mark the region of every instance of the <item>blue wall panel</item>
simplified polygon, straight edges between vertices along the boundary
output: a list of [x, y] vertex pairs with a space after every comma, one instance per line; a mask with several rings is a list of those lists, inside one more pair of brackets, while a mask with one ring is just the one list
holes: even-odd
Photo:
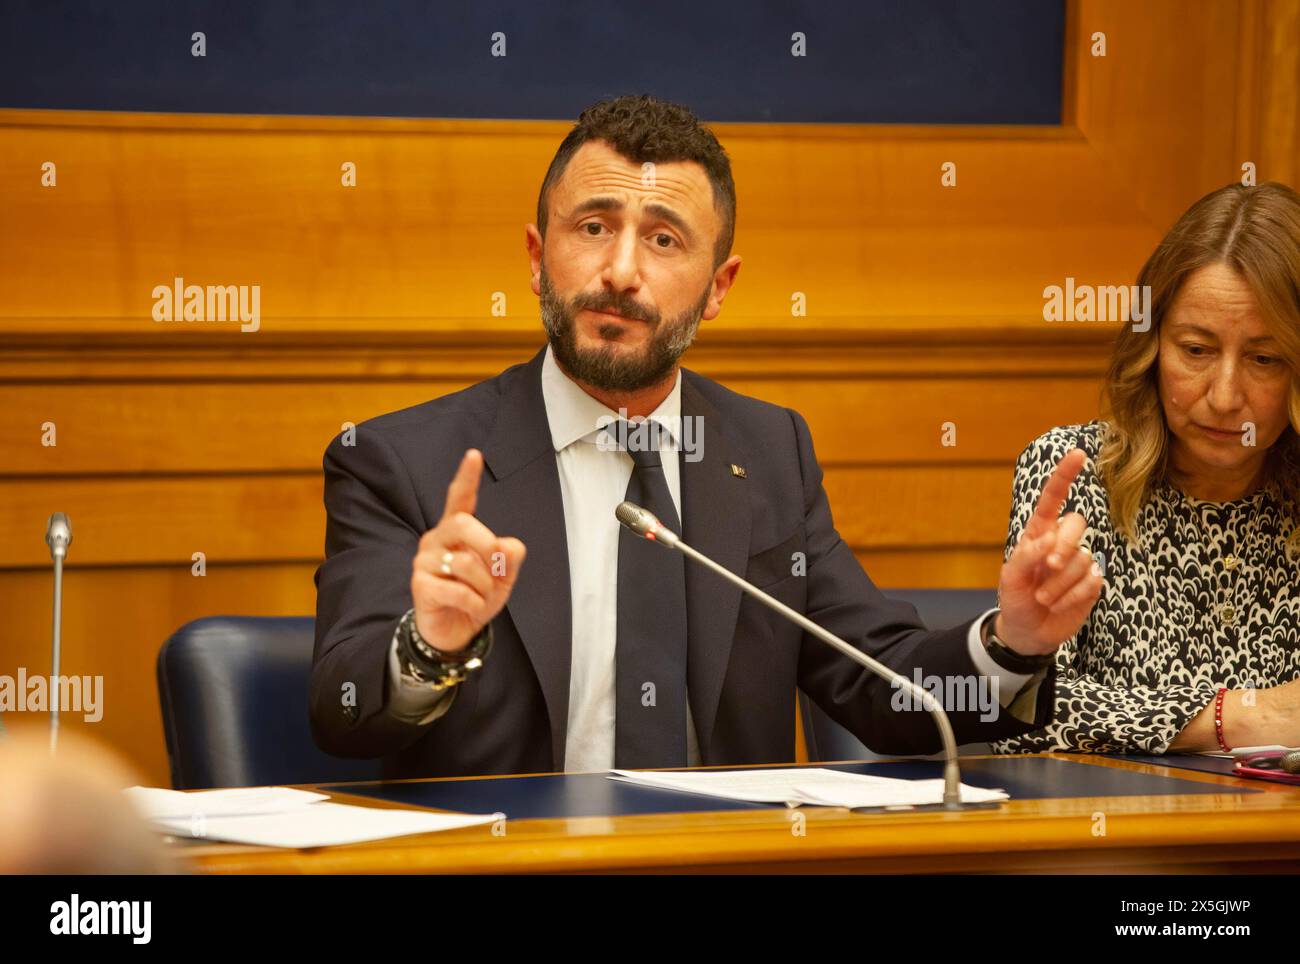
[[[7, 0], [0, 6], [0, 107], [280, 114], [572, 119], [587, 103], [615, 93], [648, 92], [684, 102], [709, 121], [1056, 124], [1060, 121], [1064, 26], [1064, 0], [860, 0], [856, 3], [686, 0], [433, 3], [408, 0], [295, 3], [199, 0], [164, 2], [66, 2]], [[791, 57], [791, 35], [797, 30], [807, 35], [807, 57]], [[206, 33], [206, 58], [191, 56], [192, 32]], [[506, 34], [506, 57], [491, 57], [492, 34]]]

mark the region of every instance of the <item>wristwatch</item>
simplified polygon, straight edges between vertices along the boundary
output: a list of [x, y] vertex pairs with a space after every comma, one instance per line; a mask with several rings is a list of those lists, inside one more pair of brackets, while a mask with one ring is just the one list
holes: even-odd
[[400, 622], [397, 633], [399, 666], [403, 674], [439, 690], [462, 683], [472, 671], [479, 669], [492, 647], [493, 637], [491, 622], [487, 623], [476, 637], [462, 650], [451, 652], [436, 649], [418, 633], [413, 609], [407, 611]]
[[1055, 661], [1055, 653], [1032, 655], [1020, 654], [1009, 647], [994, 632], [998, 610], [987, 617], [981, 628], [981, 638], [986, 651], [994, 662], [1010, 672], [1022, 675], [1034, 675]]

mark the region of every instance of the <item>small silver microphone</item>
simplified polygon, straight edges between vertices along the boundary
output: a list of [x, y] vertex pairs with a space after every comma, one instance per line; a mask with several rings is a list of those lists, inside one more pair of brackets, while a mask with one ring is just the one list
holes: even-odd
[[50, 549], [52, 558], [65, 557], [72, 538], [70, 521], [66, 514], [57, 511], [51, 515], [48, 521], [45, 539]]
[[1280, 766], [1283, 771], [1289, 774], [1300, 774], [1300, 750], [1293, 750], [1286, 753], [1281, 757]]
[[[62, 574], [63, 565], [72, 537], [70, 520], [65, 513], [57, 512], [50, 516], [45, 537], [53, 562], [52, 649], [51, 681], [60, 677], [61, 641]], [[59, 731], [59, 708], [56, 694], [51, 694], [50, 709], [50, 749], [52, 754], [56, 751]]]
[[624, 501], [615, 508], [615, 515], [619, 522], [641, 536], [669, 547], [677, 547], [680, 542], [679, 537], [660, 522], [654, 514], [630, 501]]

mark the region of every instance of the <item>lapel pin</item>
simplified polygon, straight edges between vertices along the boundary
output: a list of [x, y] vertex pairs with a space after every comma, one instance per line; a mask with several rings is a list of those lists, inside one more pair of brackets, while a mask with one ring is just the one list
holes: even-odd
[[734, 464], [730, 464], [731, 473], [736, 477], [741, 478], [746, 478], [746, 471], [744, 467], [733, 463]]

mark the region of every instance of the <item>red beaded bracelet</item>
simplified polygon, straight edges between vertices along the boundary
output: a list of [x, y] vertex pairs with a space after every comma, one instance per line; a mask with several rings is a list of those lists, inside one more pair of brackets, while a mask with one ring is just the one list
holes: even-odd
[[1216, 737], [1220, 748], [1224, 753], [1230, 753], [1231, 750], [1226, 743], [1223, 731], [1223, 705], [1224, 699], [1228, 691], [1226, 688], [1220, 688], [1217, 693], [1214, 706], [1215, 726]]

